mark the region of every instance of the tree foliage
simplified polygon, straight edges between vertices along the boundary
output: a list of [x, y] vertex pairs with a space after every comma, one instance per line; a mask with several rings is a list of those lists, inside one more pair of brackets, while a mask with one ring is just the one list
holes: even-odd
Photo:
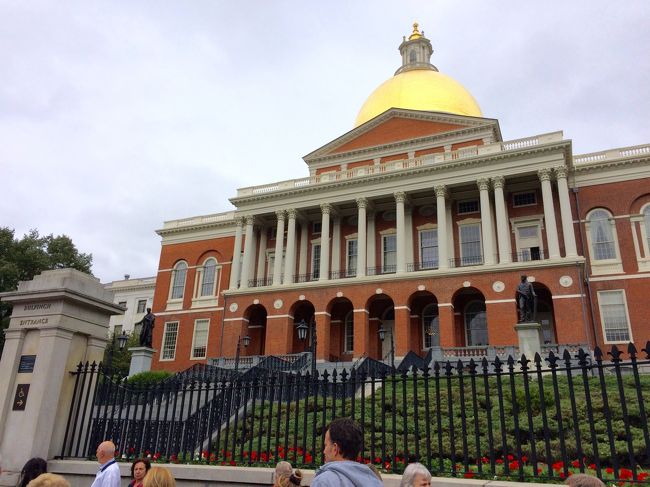
[[[66, 268], [73, 268], [91, 274], [92, 260], [92, 254], [80, 253], [68, 235], [53, 236], [53, 234], [41, 236], [37, 230], [33, 229], [19, 239], [15, 237], [15, 231], [7, 227], [0, 227], [0, 292], [12, 291], [17, 289], [19, 281], [30, 280], [43, 271], [48, 270]], [[0, 303], [0, 356], [4, 343], [4, 330], [8, 325], [12, 307], [5, 303]]]

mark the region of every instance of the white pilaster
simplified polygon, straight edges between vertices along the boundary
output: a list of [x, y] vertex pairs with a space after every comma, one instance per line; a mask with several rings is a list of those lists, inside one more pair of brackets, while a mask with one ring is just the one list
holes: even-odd
[[406, 270], [406, 254], [405, 250], [406, 244], [405, 213], [405, 209], [404, 209], [406, 197], [405, 192], [396, 192], [394, 195], [396, 203], [396, 273], [404, 273]]
[[334, 216], [333, 221], [332, 235], [331, 264], [331, 270], [334, 275], [338, 275], [340, 268], [341, 242], [341, 221], [339, 216]]
[[412, 213], [413, 209], [410, 205], [405, 207], [405, 227], [406, 233], [405, 237], [406, 255], [407, 271], [409, 263], [414, 263], [414, 256], [413, 233], [413, 226]]
[[243, 222], [243, 217], [235, 217], [235, 223], [236, 227], [235, 232], [235, 236], [231, 266], [231, 270], [229, 286], [230, 289], [237, 289], [240, 272], [240, 259], [242, 242]]
[[280, 285], [282, 282], [282, 266], [283, 256], [284, 236], [285, 214], [285, 210], [276, 210], [277, 222], [275, 253], [273, 275], [273, 286]]
[[252, 277], [254, 253], [254, 216], [245, 216], [246, 236], [244, 244], [244, 250], [242, 268], [242, 274], [240, 286], [241, 289], [245, 289], [249, 287], [249, 281]]
[[494, 190], [496, 221], [498, 242], [499, 254], [499, 262], [502, 264], [512, 262], [511, 245], [507, 213], [503, 188], [506, 179], [502, 176], [497, 176], [492, 178]]
[[495, 263], [495, 254], [493, 242], [494, 242], [491, 207], [489, 193], [489, 180], [485, 178], [482, 178], [476, 181], [480, 191], [481, 223], [483, 250], [483, 262], [487, 265], [491, 265]]
[[367, 247], [367, 219], [366, 215], [367, 199], [362, 197], [363, 198], [357, 198], [356, 201], [358, 208], [358, 214], [357, 247], [358, 251], [357, 258], [357, 262], [356, 277], [362, 277], [366, 275], [366, 267], [367, 255], [366, 251]]
[[295, 252], [296, 246], [295, 237], [296, 209], [288, 209], [287, 214], [288, 222], [286, 250], [284, 274], [284, 283], [293, 283], [293, 277], [295, 273]]
[[264, 279], [265, 277], [266, 251], [267, 247], [267, 229], [263, 226], [259, 231], [260, 235], [258, 253], [257, 267], [257, 271], [256, 278], [260, 281]]
[[549, 251], [549, 259], [560, 258], [559, 244], [553, 199], [552, 194], [552, 189], [550, 180], [551, 176], [551, 170], [548, 168], [543, 168], [538, 171], [538, 175], [541, 182], [543, 202], [546, 233]]
[[554, 168], [557, 181], [562, 225], [566, 257], [577, 257], [577, 252], [573, 220], [570, 203], [568, 183], [567, 182], [567, 170], [566, 166], [558, 166]]
[[447, 191], [445, 185], [439, 185], [434, 187], [436, 195], [437, 209], [437, 229], [438, 245], [439, 265], [439, 269], [447, 269], [449, 266], [449, 256], [447, 244], [448, 243], [446, 235], [447, 225], [446, 198]]
[[330, 225], [330, 214], [332, 207], [329, 203], [320, 204], [322, 213], [321, 234], [321, 248], [319, 280], [324, 281], [329, 280], [330, 243], [329, 241]]
[[307, 272], [308, 234], [309, 221], [302, 221], [300, 225], [301, 229], [300, 244], [299, 267], [299, 275], [304, 276]]
[[375, 216], [374, 211], [369, 211], [369, 213], [367, 208], [367, 231], [366, 240], [367, 264], [367, 268], [376, 268], [376, 237]]

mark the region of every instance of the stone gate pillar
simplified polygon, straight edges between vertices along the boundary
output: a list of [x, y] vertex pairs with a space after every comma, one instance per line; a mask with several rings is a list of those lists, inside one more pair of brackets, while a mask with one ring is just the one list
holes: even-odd
[[43, 272], [31, 281], [20, 282], [17, 291], [0, 294], [0, 300], [14, 304], [9, 326], [6, 332], [4, 349], [0, 363], [0, 453], [3, 458], [0, 485], [15, 485], [18, 474], [26, 460], [36, 456], [49, 459], [60, 454], [71, 404], [75, 378], [70, 374], [80, 361], [101, 362], [107, 342], [110, 316], [123, 313], [122, 309], [112, 302], [113, 293], [106, 290], [96, 277], [71, 269], [63, 269]]

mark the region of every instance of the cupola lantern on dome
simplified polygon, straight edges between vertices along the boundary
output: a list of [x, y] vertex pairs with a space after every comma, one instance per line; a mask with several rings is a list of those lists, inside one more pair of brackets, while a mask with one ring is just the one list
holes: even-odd
[[431, 43], [424, 35], [424, 31], [419, 31], [419, 23], [414, 23], [411, 35], [400, 44], [399, 49], [402, 59], [402, 64], [392, 77], [379, 86], [368, 98], [361, 108], [355, 122], [355, 127], [361, 125], [391, 108], [399, 108], [425, 111], [442, 112], [463, 115], [481, 117], [482, 113], [475, 99], [462, 85], [452, 78], [439, 72], [437, 68], [430, 62], [433, 51]]

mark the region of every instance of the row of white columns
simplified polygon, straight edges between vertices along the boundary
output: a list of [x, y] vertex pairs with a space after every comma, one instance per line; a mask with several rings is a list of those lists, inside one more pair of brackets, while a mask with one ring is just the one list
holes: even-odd
[[[486, 265], [496, 264], [497, 258], [495, 243], [498, 248], [498, 262], [504, 264], [512, 262], [510, 233], [504, 189], [505, 179], [502, 175], [489, 178], [477, 179], [480, 200], [483, 258]], [[552, 174], [556, 177], [566, 257], [576, 257], [577, 253], [565, 166], [538, 170], [542, 193], [542, 200], [549, 255], [550, 259], [561, 258], [551, 181]], [[274, 286], [282, 284], [282, 275], [286, 284], [292, 282], [296, 263], [296, 209], [276, 211], [277, 223], [275, 257], [272, 282]], [[244, 223], [246, 236], [241, 267], [241, 281], [239, 284], [240, 260], [233, 257], [230, 289], [247, 288], [254, 271], [255, 239], [253, 216], [235, 218], [236, 226], [234, 248], [234, 256], [239, 255], [242, 243]], [[319, 281], [329, 280], [330, 271], [339, 271], [341, 239], [339, 217], [334, 218], [332, 242], [333, 248], [330, 257], [330, 223], [334, 207], [324, 202], [321, 206], [321, 249], [319, 273]], [[375, 266], [375, 229], [374, 218], [368, 219], [369, 202], [366, 197], [356, 198], [358, 213], [357, 262], [356, 277], [366, 276], [366, 266]], [[394, 196], [396, 205], [396, 273], [406, 273], [407, 247], [413, 242], [408, 237], [411, 221], [404, 209], [409, 197], [403, 192], [395, 192]], [[448, 226], [448, 188], [444, 185], [437, 185], [433, 188], [436, 196], [438, 237], [439, 269], [447, 269], [453, 252], [446, 235]], [[299, 273], [304, 275], [307, 270], [307, 224], [301, 225]], [[265, 262], [266, 232], [262, 231], [260, 235], [260, 247], [257, 261], [258, 277], [262, 276]], [[285, 223], [287, 227], [286, 252], [283, 259]], [[494, 214], [491, 205], [490, 188], [494, 193]], [[496, 218], [496, 239], [493, 218], [493, 214]]]

